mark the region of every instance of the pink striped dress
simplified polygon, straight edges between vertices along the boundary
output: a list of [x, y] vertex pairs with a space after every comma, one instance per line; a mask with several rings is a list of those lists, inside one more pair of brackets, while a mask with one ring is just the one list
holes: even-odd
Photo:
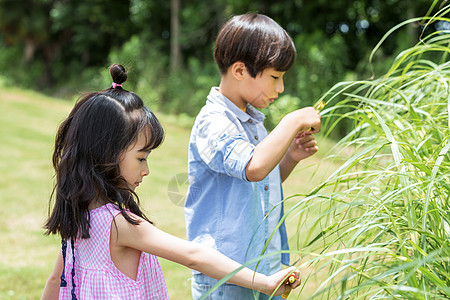
[[136, 280], [131, 279], [119, 271], [115, 266], [110, 256], [110, 237], [111, 225], [114, 217], [120, 212], [114, 204], [108, 204], [90, 211], [90, 239], [77, 239], [74, 244], [75, 254], [75, 264], [73, 263], [72, 246], [70, 241], [67, 241], [66, 259], [65, 266], [65, 280], [67, 283], [67, 287], [61, 287], [59, 299], [72, 299], [72, 277], [71, 272], [74, 265], [75, 272], [74, 277], [75, 287], [74, 291], [77, 299], [109, 299], [107, 300], [116, 299], [169, 299], [168, 293], [162, 270], [156, 256], [143, 252], [141, 255]]

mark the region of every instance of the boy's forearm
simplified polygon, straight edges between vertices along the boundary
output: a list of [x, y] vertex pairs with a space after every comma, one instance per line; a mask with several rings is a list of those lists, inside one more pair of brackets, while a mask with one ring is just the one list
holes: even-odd
[[280, 165], [280, 173], [281, 181], [284, 182], [289, 176], [298, 163], [299, 162], [291, 159], [290, 159], [285, 155], [280, 162], [279, 167]]
[[310, 134], [316, 133], [320, 131], [320, 116], [315, 109], [311, 107], [307, 107], [292, 112], [286, 115], [269, 135], [255, 147], [252, 158], [247, 165], [245, 170], [248, 181], [259, 181], [263, 179], [274, 169], [277, 164], [282, 163], [282, 180], [286, 179], [302, 156], [295, 155], [297, 158], [292, 161], [283, 161], [286, 154], [294, 139], [298, 133], [303, 132], [309, 129]]
[[249, 181], [259, 181], [263, 179], [274, 169], [276, 165], [280, 163], [287, 151], [292, 141], [300, 129], [290, 118], [283, 118], [275, 129], [255, 147], [253, 155], [246, 168], [246, 176]]

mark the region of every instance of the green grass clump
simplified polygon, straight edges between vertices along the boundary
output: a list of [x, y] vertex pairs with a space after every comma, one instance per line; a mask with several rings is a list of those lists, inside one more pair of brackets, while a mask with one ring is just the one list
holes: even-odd
[[[352, 120], [354, 129], [334, 147], [329, 158], [336, 162], [340, 161], [341, 166], [326, 180], [308, 193], [296, 196], [298, 202], [287, 214], [297, 217], [298, 234], [294, 237], [301, 260], [301, 268], [307, 271], [303, 273], [306, 285], [310, 279], [318, 284], [311, 298], [334, 299], [450, 299], [450, 117], [450, 63], [447, 58], [450, 53], [450, 32], [439, 32], [422, 39], [417, 45], [399, 54], [392, 67], [385, 76], [374, 80], [341, 83], [332, 88], [322, 99], [334, 105], [323, 110], [325, 127], [329, 130], [336, 128], [342, 120]], [[316, 211], [318, 216], [314, 221], [307, 217], [311, 211]], [[434, 19], [450, 21], [441, 17], [428, 18], [430, 24]], [[442, 10], [442, 16], [449, 12], [448, 7]]]

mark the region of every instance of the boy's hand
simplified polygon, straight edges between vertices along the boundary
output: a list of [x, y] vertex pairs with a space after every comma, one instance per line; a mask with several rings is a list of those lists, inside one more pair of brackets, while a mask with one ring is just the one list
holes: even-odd
[[315, 108], [311, 107], [307, 107], [300, 109], [296, 110], [290, 113], [285, 116], [290, 121], [293, 126], [292, 128], [298, 130], [298, 132], [302, 132], [306, 131], [314, 134], [320, 132], [321, 126], [321, 117], [319, 113]]
[[310, 156], [314, 154], [318, 151], [318, 147], [315, 139], [311, 131], [305, 131], [307, 132], [302, 132], [298, 134], [293, 140], [286, 154], [292, 160], [297, 162]]
[[[268, 295], [272, 295], [273, 291], [279, 286], [274, 295], [278, 296], [290, 291], [298, 287], [301, 283], [299, 270], [295, 267], [290, 267], [290, 268], [280, 271], [272, 275], [267, 277], [267, 291], [262, 292]], [[291, 282], [287, 280], [292, 274], [294, 278], [295, 276], [295, 281]]]

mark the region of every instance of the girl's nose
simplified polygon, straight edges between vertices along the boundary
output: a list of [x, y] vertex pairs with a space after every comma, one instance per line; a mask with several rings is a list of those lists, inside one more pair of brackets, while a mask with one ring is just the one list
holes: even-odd
[[141, 173], [142, 176], [147, 176], [149, 173], [149, 168], [147, 163], [145, 163], [144, 167]]

